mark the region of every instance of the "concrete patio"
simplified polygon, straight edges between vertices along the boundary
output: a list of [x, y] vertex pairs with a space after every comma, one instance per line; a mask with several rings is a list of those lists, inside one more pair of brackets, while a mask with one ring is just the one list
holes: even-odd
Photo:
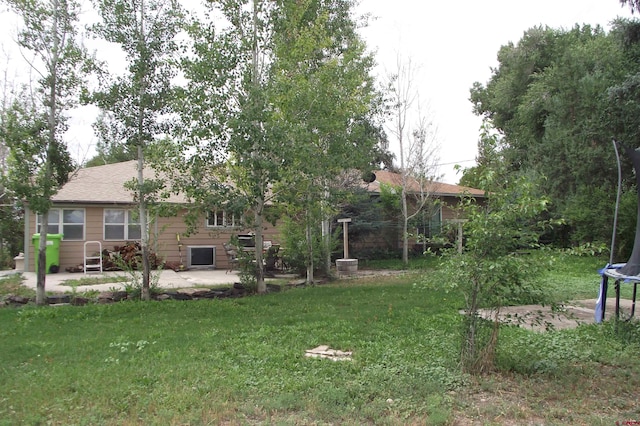
[[[187, 288], [232, 284], [240, 281], [236, 271], [228, 273], [224, 270], [193, 270], [178, 272], [171, 270], [161, 270], [158, 282], [159, 287], [164, 289]], [[124, 283], [131, 281], [131, 277], [123, 271], [113, 271], [115, 272], [91, 273], [70, 273], [64, 272], [46, 275], [45, 289], [49, 292], [66, 292], [73, 289], [64, 281], [86, 278], [102, 278], [106, 277], [121, 278], [123, 281], [100, 284], [78, 286], [77, 291], [87, 291], [91, 290], [106, 291], [112, 289], [124, 289]], [[36, 289], [36, 272], [21, 272], [24, 278], [23, 285]], [[0, 271], [0, 277], [18, 273], [14, 270]]]

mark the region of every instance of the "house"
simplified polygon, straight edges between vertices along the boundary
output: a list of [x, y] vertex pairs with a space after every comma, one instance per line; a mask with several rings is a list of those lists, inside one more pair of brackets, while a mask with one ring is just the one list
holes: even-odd
[[[137, 161], [129, 161], [81, 169], [52, 197], [52, 207], [49, 213], [49, 234], [64, 234], [59, 244], [60, 270], [84, 264], [86, 242], [88, 255], [95, 255], [98, 241], [103, 249], [113, 250], [129, 241], [140, 240], [140, 228], [133, 192], [125, 188], [125, 183], [137, 177]], [[156, 216], [150, 218], [150, 248], [166, 261], [177, 265], [182, 264], [189, 268], [227, 268], [229, 263], [223, 244], [229, 241], [233, 235], [245, 234], [249, 231], [236, 226], [236, 220], [233, 215], [224, 211], [204, 212], [197, 234], [185, 236], [186, 227], [181, 213], [171, 217]], [[25, 270], [34, 272], [36, 258], [32, 235], [38, 232], [42, 217], [25, 208]], [[271, 240], [277, 237], [278, 230], [270, 224], [266, 224], [264, 230], [264, 240]], [[173, 194], [166, 202], [179, 206], [187, 201], [180, 195]], [[145, 169], [145, 177], [154, 177], [153, 171]]]
[[[49, 234], [63, 234], [59, 244], [59, 269], [63, 270], [83, 264], [85, 255], [94, 255], [98, 242], [102, 249], [113, 250], [129, 241], [140, 239], [140, 225], [136, 217], [137, 208], [132, 191], [125, 189], [125, 183], [137, 177], [137, 161], [119, 163], [81, 169], [52, 197], [52, 207], [48, 216]], [[224, 211], [203, 212], [198, 232], [187, 236], [182, 212], [170, 217], [158, 216], [150, 218], [150, 248], [166, 261], [177, 265], [182, 264], [189, 268], [210, 268], [225, 269], [229, 267], [229, 260], [223, 247], [233, 236], [248, 234], [249, 230], [241, 228], [232, 214]], [[459, 195], [466, 193], [479, 197], [485, 196], [482, 191], [445, 184], [436, 184], [434, 194], [443, 200], [438, 214], [441, 221], [456, 217], [451, 206], [457, 203]], [[30, 211], [27, 206], [25, 210], [25, 271], [35, 271], [35, 247], [31, 236], [38, 232], [42, 218]], [[367, 184], [367, 190], [374, 196], [380, 192], [380, 183], [397, 184], [398, 175], [384, 171], [375, 171], [376, 179]], [[279, 241], [279, 226], [266, 223], [263, 229], [264, 240], [275, 243]], [[173, 194], [166, 202], [179, 206], [187, 201], [179, 194]], [[145, 170], [145, 176], [154, 177], [153, 171]]]
[[[420, 234], [430, 238], [440, 234], [443, 224], [454, 223], [461, 219], [461, 213], [458, 208], [462, 197], [472, 197], [479, 203], [483, 203], [486, 196], [484, 190], [434, 181], [428, 181], [421, 185], [415, 179], [409, 179], [407, 187], [409, 205], [416, 200], [414, 196], [422, 192], [427, 195], [431, 202], [426, 204], [422, 210], [426, 216], [419, 225], [408, 231], [413, 234]], [[392, 250], [396, 250], [402, 247], [402, 228], [400, 219], [396, 217], [394, 220], [388, 221], [380, 231], [366, 233], [359, 239], [355, 237], [351, 243], [355, 251], [385, 248]], [[369, 182], [364, 182], [362, 186], [372, 198], [380, 197], [385, 185], [389, 188], [399, 188], [402, 184], [402, 178], [400, 174], [384, 170], [378, 170], [373, 172]], [[416, 238], [410, 238], [411, 246], [417, 243]]]

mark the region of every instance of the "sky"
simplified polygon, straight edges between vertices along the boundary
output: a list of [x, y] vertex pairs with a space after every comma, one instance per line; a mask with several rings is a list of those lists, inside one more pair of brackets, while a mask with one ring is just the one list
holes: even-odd
[[[621, 6], [618, 0], [455, 0], [362, 0], [355, 13], [372, 15], [368, 26], [361, 29], [361, 33], [370, 50], [375, 52], [378, 65], [374, 72], [382, 79], [396, 69], [397, 57], [409, 58], [417, 68], [416, 85], [422, 104], [428, 108], [428, 117], [437, 128], [436, 139], [439, 146], [439, 173], [443, 182], [457, 183], [461, 175], [454, 170], [455, 163], [465, 168], [474, 166], [481, 119], [473, 114], [468, 92], [475, 81], [485, 84], [491, 78], [491, 68], [497, 66], [496, 55], [501, 46], [510, 42], [517, 43], [527, 29], [540, 25], [568, 29], [577, 24], [599, 25], [608, 30], [611, 21], [618, 17], [632, 17], [629, 7]], [[73, 157], [80, 160], [88, 158], [93, 154], [96, 140], [91, 127], [96, 112], [85, 109], [73, 115], [67, 140]], [[16, 32], [16, 18], [0, 9], [0, 38], [2, 51], [9, 51]], [[6, 69], [22, 60], [15, 50], [11, 54]], [[398, 153], [397, 143], [391, 139], [391, 150]], [[191, 2], [183, 1], [189, 7]]]
[[[419, 66], [416, 79], [421, 101], [429, 105], [430, 118], [437, 127], [441, 180], [448, 183], [457, 183], [462, 175], [454, 171], [455, 164], [465, 167], [474, 166], [481, 119], [473, 114], [469, 99], [471, 86], [477, 81], [484, 84], [491, 78], [491, 68], [497, 67], [497, 54], [501, 46], [518, 42], [526, 30], [539, 25], [568, 30], [578, 24], [600, 25], [608, 31], [611, 21], [618, 17], [632, 17], [629, 7], [620, 5], [619, 0], [455, 0], [361, 0], [358, 12], [372, 14], [369, 26], [360, 31], [371, 50], [375, 51], [378, 64], [375, 72], [383, 77], [396, 68], [398, 54]], [[391, 150], [397, 153], [397, 145], [392, 142]]]

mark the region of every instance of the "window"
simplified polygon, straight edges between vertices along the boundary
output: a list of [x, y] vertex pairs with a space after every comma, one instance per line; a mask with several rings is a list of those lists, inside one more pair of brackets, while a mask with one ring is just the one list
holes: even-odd
[[206, 227], [231, 227], [235, 226], [235, 216], [231, 213], [224, 211], [219, 211], [215, 210], [208, 213], [206, 223]]
[[418, 226], [417, 233], [425, 236], [428, 238], [434, 237], [438, 235], [442, 232], [442, 211], [441, 206], [437, 206], [435, 210], [432, 215], [428, 219], [424, 220], [422, 224]]
[[215, 268], [215, 246], [187, 246], [187, 258], [188, 268]]
[[439, 235], [442, 231], [442, 210], [439, 205], [436, 210], [431, 217], [429, 225], [430, 232], [430, 236], [434, 236]]
[[139, 221], [134, 212], [122, 209], [104, 209], [104, 240], [137, 240], [141, 239], [141, 229]]
[[[49, 234], [63, 234], [63, 240], [84, 240], [85, 214], [84, 209], [60, 209], [54, 208], [49, 211], [47, 217]], [[39, 234], [40, 228], [42, 221], [42, 215], [38, 214], [36, 217], [36, 229]]]

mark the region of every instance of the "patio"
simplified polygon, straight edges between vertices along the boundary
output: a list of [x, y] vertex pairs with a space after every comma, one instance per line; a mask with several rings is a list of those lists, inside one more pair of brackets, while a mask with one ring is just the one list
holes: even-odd
[[[168, 269], [160, 271], [160, 276], [158, 282], [159, 287], [166, 289], [189, 288], [204, 286], [229, 285], [240, 281], [236, 271], [226, 273], [226, 270], [191, 270], [178, 272]], [[46, 275], [46, 291], [53, 292], [64, 292], [72, 290], [71, 286], [64, 284], [65, 281], [86, 278], [122, 277], [124, 282], [131, 279], [125, 272], [118, 271], [116, 272], [90, 273], [85, 274], [81, 273], [70, 273], [64, 272]], [[87, 291], [91, 290], [106, 291], [112, 289], [124, 289], [123, 284], [116, 282], [91, 285], [83, 285], [77, 289], [81, 291]], [[36, 288], [36, 274], [32, 272], [21, 273], [25, 279], [23, 284], [31, 288]], [[3, 271], [3, 275], [10, 273], [15, 273], [15, 271]]]

